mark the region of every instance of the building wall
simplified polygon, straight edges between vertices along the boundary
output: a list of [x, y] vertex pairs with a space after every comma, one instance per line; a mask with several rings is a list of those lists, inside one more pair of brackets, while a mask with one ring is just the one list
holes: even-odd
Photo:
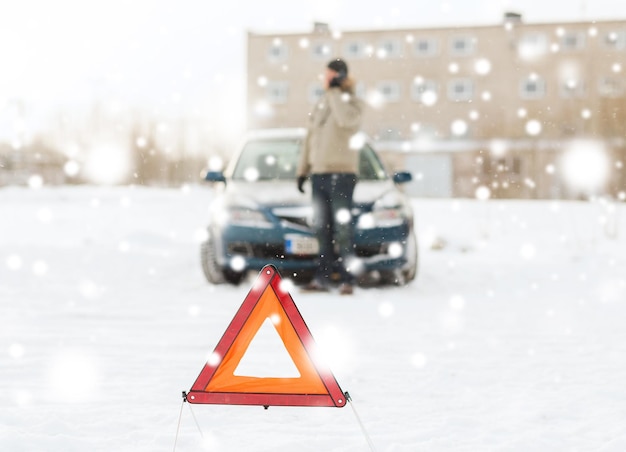
[[[321, 24], [309, 33], [285, 34], [248, 34], [248, 127], [253, 128], [303, 126], [321, 88], [319, 77], [328, 61], [337, 56], [345, 58], [357, 83], [357, 94], [367, 100], [368, 107], [362, 128], [379, 142], [379, 150], [398, 153], [398, 142], [403, 153], [416, 152], [424, 140], [436, 142], [443, 153], [447, 142], [452, 149], [458, 141], [472, 143], [464, 156], [454, 152], [454, 177], [469, 178], [456, 183], [455, 195], [471, 196], [477, 184], [485, 183], [502, 196], [551, 197], [563, 191], [555, 177], [546, 179], [543, 163], [553, 161], [569, 140], [580, 138], [602, 140], [618, 166], [625, 159], [624, 140], [626, 121], [626, 21], [528, 24], [514, 18], [492, 26], [334, 32]], [[505, 160], [515, 162], [515, 172], [505, 164], [487, 174], [481, 170], [487, 160], [500, 161], [504, 157], [491, 148], [494, 141], [505, 143]], [[608, 190], [623, 190], [624, 177], [617, 167], [612, 173]]]

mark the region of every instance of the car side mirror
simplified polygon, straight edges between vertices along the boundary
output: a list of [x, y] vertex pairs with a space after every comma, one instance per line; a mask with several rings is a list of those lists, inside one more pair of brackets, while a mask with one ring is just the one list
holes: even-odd
[[412, 179], [412, 175], [410, 172], [406, 172], [402, 171], [404, 172], [398, 172], [394, 173], [393, 178], [394, 183], [398, 184], [402, 184], [410, 182]]
[[222, 171], [208, 171], [205, 176], [203, 180], [210, 182], [226, 182], [226, 179]]

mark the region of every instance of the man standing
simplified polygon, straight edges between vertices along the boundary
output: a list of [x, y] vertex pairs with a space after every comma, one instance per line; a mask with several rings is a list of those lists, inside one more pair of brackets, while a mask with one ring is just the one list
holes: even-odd
[[324, 76], [325, 91], [310, 114], [307, 135], [297, 170], [299, 190], [304, 193], [303, 183], [310, 175], [314, 213], [314, 225], [320, 248], [319, 263], [314, 279], [303, 289], [317, 291], [326, 291], [330, 290], [331, 276], [336, 271], [339, 275], [339, 292], [343, 295], [353, 294], [354, 275], [350, 271], [351, 258], [354, 254], [353, 235], [354, 226], [351, 212], [353, 195], [357, 179], [359, 154], [357, 149], [350, 149], [350, 139], [360, 129], [362, 113], [362, 105], [353, 92], [354, 83], [348, 75], [348, 65], [341, 59], [337, 58], [328, 63]]

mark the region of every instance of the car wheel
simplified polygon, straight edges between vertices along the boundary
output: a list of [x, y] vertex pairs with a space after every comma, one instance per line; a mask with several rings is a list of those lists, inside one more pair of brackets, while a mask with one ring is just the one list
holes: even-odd
[[401, 269], [395, 269], [393, 270], [382, 270], [379, 272], [380, 276], [379, 283], [383, 285], [390, 285], [401, 286], [407, 284], [403, 273]]
[[220, 284], [229, 283], [237, 286], [243, 279], [245, 275], [243, 272], [239, 272], [229, 269], [225, 269], [220, 266], [217, 259], [217, 251], [215, 241], [211, 236], [205, 241], [201, 243], [201, 262], [204, 275], [208, 282], [215, 284]]
[[402, 267], [402, 271], [406, 284], [412, 281], [416, 278], [418, 270], [418, 263], [419, 259], [418, 246], [414, 231], [412, 231], [407, 238], [406, 248], [407, 246], [407, 262], [403, 268]]
[[406, 244], [407, 252], [407, 262], [402, 268], [394, 269], [395, 270], [380, 271], [380, 283], [390, 285], [402, 286], [414, 280], [417, 274], [418, 260], [418, 253], [417, 242], [414, 234], [412, 231], [407, 238]]
[[299, 271], [301, 272], [292, 273], [291, 277], [296, 285], [303, 285], [309, 283], [314, 278], [315, 272], [316, 271]]

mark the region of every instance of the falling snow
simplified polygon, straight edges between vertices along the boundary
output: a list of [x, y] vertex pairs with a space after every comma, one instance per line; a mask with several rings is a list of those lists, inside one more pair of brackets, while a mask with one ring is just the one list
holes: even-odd
[[[349, 391], [373, 443], [380, 451], [533, 450], [623, 450], [626, 434], [620, 413], [626, 410], [623, 394], [626, 297], [626, 230], [624, 206], [603, 198], [587, 202], [490, 200], [489, 189], [482, 187], [475, 200], [413, 200], [420, 244], [420, 275], [407, 287], [358, 287], [353, 297], [304, 293], [284, 274], [282, 288], [291, 293], [318, 344], [320, 352], [344, 390]], [[0, 450], [171, 451], [183, 390], [188, 390], [207, 360], [214, 361], [211, 352], [252, 286], [254, 274], [240, 286], [212, 286], [203, 280], [197, 253], [212, 191], [190, 185], [178, 190], [126, 188], [38, 188], [0, 189], [0, 204], [11, 211], [11, 221], [0, 224], [0, 361]], [[206, 450], [313, 451], [367, 451], [367, 444], [350, 409], [291, 409], [194, 405], [193, 409], [204, 438], [187, 408], [183, 412], [178, 450]], [[261, 336], [257, 358], [249, 354], [245, 372], [286, 359], [263, 348]]]

